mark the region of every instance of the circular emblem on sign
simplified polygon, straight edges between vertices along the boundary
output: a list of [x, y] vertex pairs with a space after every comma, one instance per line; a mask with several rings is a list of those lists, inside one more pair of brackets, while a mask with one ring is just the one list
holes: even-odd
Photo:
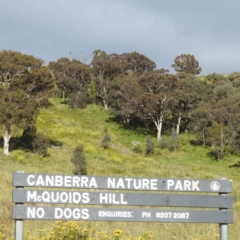
[[214, 191], [218, 191], [220, 188], [220, 183], [216, 181], [213, 181], [211, 184], [211, 189]]

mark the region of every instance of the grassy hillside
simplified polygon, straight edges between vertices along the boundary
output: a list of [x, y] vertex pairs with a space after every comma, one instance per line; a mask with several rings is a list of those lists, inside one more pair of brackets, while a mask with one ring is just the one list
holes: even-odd
[[[78, 110], [74, 110], [63, 104], [61, 104], [59, 99], [52, 99], [53, 106], [47, 109], [42, 109], [37, 122], [37, 128], [39, 133], [43, 133], [47, 138], [51, 140], [51, 145], [61, 147], [59, 148], [48, 148], [49, 156], [45, 158], [32, 153], [19, 150], [14, 150], [14, 142], [17, 142], [21, 132], [13, 138], [11, 144], [12, 148], [10, 157], [5, 157], [1, 152], [0, 156], [1, 170], [0, 168], [1, 194], [0, 223], [6, 224], [12, 233], [14, 227], [14, 223], [11, 219], [11, 196], [12, 172], [19, 170], [34, 173], [53, 173], [72, 174], [72, 165], [70, 161], [73, 149], [79, 144], [83, 144], [85, 151], [88, 171], [88, 175], [131, 176], [145, 177], [190, 178], [217, 179], [223, 176], [233, 180], [234, 188], [235, 214], [235, 224], [229, 226], [229, 239], [240, 239], [240, 233], [237, 232], [240, 225], [240, 195], [239, 191], [240, 181], [239, 164], [239, 157], [235, 156], [228, 156], [225, 161], [219, 162], [210, 158], [208, 149], [203, 147], [195, 146], [190, 145], [189, 140], [194, 137], [187, 134], [180, 135], [181, 147], [178, 152], [172, 152], [160, 149], [156, 140], [155, 143], [156, 148], [154, 155], [148, 156], [144, 156], [146, 133], [142, 130], [134, 131], [125, 129], [121, 126], [111, 120], [111, 117], [107, 111], [97, 106], [89, 105], [86, 109]], [[98, 223], [96, 228], [107, 231], [115, 229], [121, 229], [128, 235], [138, 236], [145, 230], [151, 231], [158, 240], [160, 235], [162, 239], [195, 239], [206, 234], [213, 237], [218, 231], [218, 226], [205, 224], [174, 224], [116, 223]], [[45, 221], [25, 221], [25, 231], [32, 230], [33, 232], [47, 224], [53, 224]], [[104, 127], [107, 127], [109, 133], [112, 141], [110, 149], [102, 149], [101, 142], [104, 136]], [[134, 141], [140, 142], [141, 153], [136, 153], [132, 150]], [[206, 237], [205, 239], [216, 239]]]

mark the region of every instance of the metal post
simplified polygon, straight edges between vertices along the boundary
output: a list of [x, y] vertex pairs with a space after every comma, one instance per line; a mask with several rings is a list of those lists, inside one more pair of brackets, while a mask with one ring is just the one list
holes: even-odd
[[[228, 240], [228, 224], [222, 223], [220, 223], [219, 226], [219, 239], [222, 240]], [[226, 208], [221, 208], [218, 210], [222, 211], [226, 211], [228, 209]], [[219, 195], [224, 196], [228, 195], [226, 194], [228, 193], [219, 193]], [[227, 180], [227, 178], [223, 177], [219, 179], [223, 180]]]
[[[13, 239], [18, 240], [23, 240], [23, 219], [16, 219], [15, 222], [15, 238]], [[20, 190], [25, 188], [23, 187], [18, 187], [18, 186], [15, 188]], [[19, 173], [24, 173], [24, 171], [16, 171]], [[16, 203], [16, 205], [24, 205], [21, 203]]]

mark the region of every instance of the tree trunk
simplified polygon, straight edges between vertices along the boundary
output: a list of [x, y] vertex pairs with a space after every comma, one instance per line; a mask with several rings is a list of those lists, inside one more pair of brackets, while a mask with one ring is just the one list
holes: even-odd
[[108, 109], [108, 105], [107, 101], [103, 98], [103, 104], [105, 109]]
[[163, 122], [159, 123], [159, 125], [157, 129], [158, 129], [157, 138], [158, 142], [161, 138], [161, 133], [162, 127], [162, 123]]
[[159, 141], [161, 138], [162, 124], [163, 120], [163, 116], [159, 116], [161, 117], [156, 121], [153, 121], [157, 129], [157, 140]]
[[108, 109], [108, 103], [105, 98], [106, 96], [106, 87], [104, 86], [102, 90], [102, 94], [101, 92], [104, 107], [106, 109]]
[[178, 121], [176, 129], [176, 132], [179, 136], [180, 130], [181, 117], [182, 113], [180, 112], [179, 114]]
[[62, 100], [65, 101], [65, 91], [63, 91], [62, 94]]
[[9, 143], [11, 136], [10, 131], [8, 131], [7, 128], [4, 134], [3, 133], [4, 145], [4, 149], [3, 147], [4, 154], [8, 156], [9, 154], [10, 156], [9, 149]]
[[206, 146], [205, 134], [204, 130], [202, 136], [203, 146]]

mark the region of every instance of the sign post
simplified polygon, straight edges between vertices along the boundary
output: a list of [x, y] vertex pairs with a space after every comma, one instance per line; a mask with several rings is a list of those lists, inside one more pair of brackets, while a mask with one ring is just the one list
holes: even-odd
[[[16, 219], [15, 222], [15, 238], [13, 239], [18, 240], [22, 240], [23, 238], [23, 219]], [[19, 202], [16, 202], [16, 206], [23, 206], [23, 202], [22, 204], [20, 200]], [[20, 191], [24, 189], [23, 187], [16, 186], [16, 189], [20, 190]], [[21, 174], [25, 172], [23, 171], [19, 171], [16, 173], [20, 173]]]
[[[227, 240], [228, 238], [228, 225], [224, 223], [220, 223], [219, 226], [219, 232], [220, 240]], [[221, 193], [220, 191], [219, 195], [222, 196], [227, 196], [227, 194], [225, 193]], [[226, 212], [227, 208], [220, 208], [219, 210], [224, 212], [225, 210]], [[222, 180], [226, 180], [226, 178], [221, 178]]]
[[[196, 223], [217, 223], [220, 227], [220, 240], [227, 240], [227, 228], [229, 223], [233, 223], [233, 197], [226, 194], [232, 192], [232, 182], [226, 179], [212, 180], [190, 179], [143, 178], [125, 177], [94, 176], [45, 174], [31, 174], [20, 172], [13, 173], [13, 186], [17, 187], [13, 191], [13, 202], [17, 204], [13, 208], [13, 219], [16, 219], [16, 232], [21, 232], [21, 226], [17, 223], [18, 219], [45, 220], [105, 221], [146, 222]], [[23, 205], [23, 203], [30, 204], [34, 203], [36, 205]], [[23, 240], [19, 236], [16, 240]], [[64, 207], [60, 206], [64, 203]]]

